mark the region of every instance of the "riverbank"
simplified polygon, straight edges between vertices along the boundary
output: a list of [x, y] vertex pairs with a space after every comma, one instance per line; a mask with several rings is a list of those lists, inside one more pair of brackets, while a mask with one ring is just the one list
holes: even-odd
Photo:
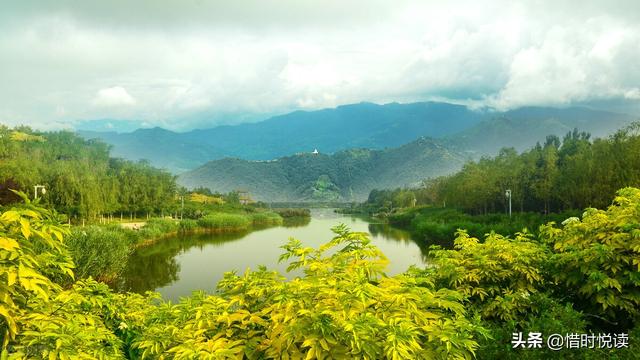
[[253, 212], [214, 212], [197, 219], [186, 219], [180, 220], [156, 218], [149, 219], [146, 223], [124, 224], [116, 223], [104, 225], [94, 225], [83, 227], [74, 227], [67, 243], [76, 264], [76, 273], [83, 278], [90, 276], [107, 283], [114, 281], [125, 267], [131, 253], [136, 249], [152, 245], [164, 239], [183, 233], [230, 233], [247, 231], [253, 228], [259, 228], [283, 225], [285, 218], [276, 212], [270, 211], [255, 211]]
[[287, 271], [288, 261], [278, 261], [283, 252], [282, 246], [292, 237], [301, 241], [305, 247], [318, 247], [334, 235], [331, 229], [340, 224], [345, 224], [353, 231], [370, 233], [372, 243], [388, 254], [389, 263], [386, 271], [389, 275], [403, 272], [411, 265], [423, 266], [423, 250], [411, 238], [409, 233], [395, 229], [377, 221], [371, 222], [359, 217], [337, 215], [332, 209], [313, 209], [310, 218], [298, 218], [299, 222], [286, 218], [282, 226], [253, 226], [247, 231], [220, 233], [201, 232], [183, 233], [166, 238], [151, 245], [136, 249], [131, 255], [125, 269], [119, 276], [112, 288], [121, 291], [133, 291], [142, 294], [147, 291], [159, 291], [165, 300], [178, 301], [182, 297], [190, 295], [192, 291], [199, 289], [211, 291], [215, 288], [215, 284], [223, 278], [225, 272], [236, 270], [240, 274], [245, 272], [247, 268], [257, 270], [263, 265], [277, 271], [288, 279], [303, 275], [298, 270]]
[[514, 235], [524, 229], [536, 236], [539, 226], [551, 222], [560, 223], [570, 217], [580, 216], [582, 211], [576, 210], [559, 213], [542, 214], [533, 212], [514, 213], [510, 216], [503, 213], [493, 213], [482, 215], [471, 215], [455, 209], [427, 206], [422, 206], [407, 208], [395, 208], [391, 211], [387, 212], [365, 206], [355, 206], [355, 207], [335, 210], [337, 212], [354, 216], [363, 216], [376, 218], [394, 227], [411, 232], [415, 240], [420, 242], [422, 246], [438, 245], [451, 248], [457, 229], [465, 229], [470, 236], [481, 238], [492, 231], [506, 235]]
[[416, 240], [421, 242], [425, 245], [440, 245], [446, 247], [452, 247], [457, 229], [465, 229], [472, 237], [483, 238], [487, 234], [493, 231], [505, 235], [513, 235], [525, 229], [536, 236], [539, 226], [551, 222], [559, 223], [568, 218], [581, 215], [581, 211], [568, 211], [560, 213], [544, 214], [528, 212], [522, 213], [515, 213], [510, 216], [505, 213], [480, 215], [470, 215], [454, 209], [426, 207], [405, 208], [384, 218], [392, 226], [410, 231]]

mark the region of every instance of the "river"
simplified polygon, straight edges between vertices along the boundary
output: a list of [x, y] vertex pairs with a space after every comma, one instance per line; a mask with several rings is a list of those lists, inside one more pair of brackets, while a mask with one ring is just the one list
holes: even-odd
[[280, 248], [291, 237], [298, 239], [306, 246], [316, 247], [329, 241], [334, 235], [330, 228], [344, 222], [351, 230], [371, 233], [372, 244], [380, 248], [390, 261], [386, 274], [393, 275], [404, 271], [411, 265], [424, 266], [423, 252], [408, 232], [390, 227], [375, 221], [335, 213], [329, 209], [313, 209], [311, 218], [304, 221], [288, 222], [281, 226], [229, 234], [184, 234], [163, 239], [152, 245], [138, 249], [130, 256], [127, 266], [115, 287], [122, 291], [132, 291], [142, 293], [146, 291], [157, 291], [167, 300], [176, 301], [181, 297], [188, 296], [195, 290], [203, 290], [213, 292], [217, 283], [226, 271], [236, 270], [242, 274], [247, 268], [256, 269], [260, 264], [277, 271], [290, 278], [301, 273], [286, 274], [286, 263], [278, 263], [278, 258], [284, 251]]

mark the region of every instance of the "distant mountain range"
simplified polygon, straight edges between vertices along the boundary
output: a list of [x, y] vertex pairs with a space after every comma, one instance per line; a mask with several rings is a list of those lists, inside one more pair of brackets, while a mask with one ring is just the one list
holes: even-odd
[[465, 130], [455, 134], [444, 137], [460, 149], [474, 154], [478, 156], [495, 154], [500, 149], [504, 147], [512, 147], [520, 151], [530, 148], [537, 142], [544, 142], [547, 135], [556, 135], [561, 138], [575, 128], [591, 133], [592, 138], [605, 137], [639, 118], [628, 115], [577, 107], [563, 109], [534, 107], [527, 107], [495, 114], [490, 118], [486, 119]]
[[193, 169], [209, 161], [229, 157], [250, 160], [270, 160], [300, 152], [309, 152], [316, 148], [326, 154], [353, 148], [381, 149], [400, 146], [423, 136], [444, 139], [459, 150], [478, 155], [491, 154], [504, 146], [512, 146], [521, 150], [531, 146], [548, 134], [562, 135], [576, 127], [597, 137], [608, 134], [633, 120], [630, 115], [580, 108], [561, 109], [541, 107], [528, 107], [506, 112], [474, 111], [460, 105], [432, 102], [421, 102], [408, 104], [393, 103], [382, 105], [362, 103], [309, 112], [299, 111], [270, 118], [262, 122], [195, 130], [179, 133], [160, 128], [140, 129], [127, 133], [105, 132], [80, 130], [79, 134], [87, 138], [99, 138], [113, 146], [112, 152], [114, 156], [133, 160], [146, 159], [156, 166], [178, 173]]
[[202, 186], [218, 191], [225, 192], [241, 189], [249, 192], [254, 199], [268, 202], [301, 201], [362, 201], [367, 197], [371, 189], [416, 185], [428, 175], [435, 176], [447, 174], [460, 168], [467, 159], [461, 154], [450, 150], [439, 141], [427, 138], [422, 138], [399, 147], [385, 150], [353, 149], [341, 151], [331, 155], [322, 153], [316, 154], [307, 152], [270, 161], [252, 161], [230, 158], [212, 161], [194, 170], [179, 175], [179, 183], [190, 188]]
[[[299, 111], [271, 118], [261, 122], [178, 133], [159, 128], [141, 129], [128, 133], [80, 131], [86, 138], [100, 138], [113, 146], [113, 156], [131, 159], [149, 159], [153, 165], [181, 174], [178, 182], [188, 187], [206, 186], [216, 191], [247, 190], [259, 201], [357, 201], [365, 198], [371, 189], [396, 187], [414, 184], [426, 178], [447, 174], [458, 170], [466, 160], [494, 154], [502, 147], [512, 147], [523, 151], [552, 134], [560, 137], [575, 128], [589, 132], [595, 137], [606, 136], [636, 119], [629, 115], [576, 107], [568, 108], [527, 107], [505, 112], [473, 111], [463, 106], [444, 103], [424, 102], [423, 103], [378, 105], [363, 103], [310, 112]], [[318, 155], [310, 154], [314, 149], [320, 150]]]
[[439, 137], [455, 134], [476, 124], [486, 117], [484, 114], [472, 111], [463, 106], [444, 103], [425, 102], [408, 104], [393, 103], [384, 105], [362, 103], [315, 111], [299, 111], [270, 118], [263, 122], [194, 130], [182, 134], [159, 128], [141, 129], [129, 133], [78, 131], [84, 138], [100, 138], [113, 146], [112, 155], [129, 159], [148, 159], [156, 166], [165, 168], [177, 173], [195, 168], [211, 160], [232, 157], [250, 160], [268, 160], [301, 152], [310, 152], [317, 148], [320, 152], [329, 153], [354, 148], [381, 149], [400, 146], [416, 139], [420, 136]]

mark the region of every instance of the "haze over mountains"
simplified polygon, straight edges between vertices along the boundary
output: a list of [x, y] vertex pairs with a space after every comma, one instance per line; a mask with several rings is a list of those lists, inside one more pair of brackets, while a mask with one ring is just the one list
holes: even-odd
[[468, 128], [485, 118], [482, 114], [468, 109], [464, 106], [441, 103], [424, 103], [402, 104], [394, 103], [383, 105], [362, 103], [309, 112], [299, 111], [270, 118], [262, 122], [193, 130], [182, 134], [159, 128], [140, 129], [130, 133], [119, 133], [111, 132], [101, 133], [80, 131], [86, 137], [98, 137], [113, 145], [113, 155], [129, 159], [148, 159], [155, 165], [176, 172], [190, 170], [211, 160], [230, 157], [252, 160], [269, 160], [302, 152], [309, 152], [316, 148], [325, 153], [354, 148], [380, 149], [399, 146], [414, 140], [420, 136], [441, 137], [453, 134]]
[[[80, 131], [86, 138], [100, 138], [112, 145], [114, 156], [130, 159], [149, 159], [153, 165], [181, 174], [179, 181], [187, 187], [205, 186], [217, 191], [229, 191], [240, 188], [248, 190], [259, 201], [361, 201], [371, 189], [412, 185], [423, 179], [446, 174], [459, 169], [466, 160], [496, 153], [501, 147], [512, 147], [522, 151], [551, 134], [562, 136], [575, 128], [589, 132], [595, 137], [606, 136], [636, 119], [629, 115], [577, 107], [561, 109], [544, 107], [527, 107], [505, 112], [475, 111], [460, 105], [432, 102], [406, 104], [393, 103], [384, 105], [362, 103], [309, 112], [298, 111], [270, 118], [262, 122], [195, 130], [179, 133], [159, 128], [141, 129], [128, 133]], [[321, 154], [310, 154], [316, 148]]]
[[401, 186], [414, 186], [425, 178], [425, 173], [434, 176], [447, 174], [460, 168], [466, 159], [462, 154], [450, 150], [439, 141], [427, 138], [422, 138], [399, 147], [383, 150], [357, 149], [343, 150], [331, 155], [307, 153], [290, 156], [270, 161], [250, 161], [231, 158], [212, 161], [194, 170], [180, 175], [178, 182], [190, 188], [202, 186], [224, 192], [240, 189], [246, 190], [257, 200], [270, 201], [363, 201], [372, 189], [391, 188]]

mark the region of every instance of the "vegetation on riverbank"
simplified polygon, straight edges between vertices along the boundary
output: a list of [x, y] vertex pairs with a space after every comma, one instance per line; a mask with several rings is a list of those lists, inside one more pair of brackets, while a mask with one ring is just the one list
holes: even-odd
[[424, 205], [453, 208], [472, 214], [504, 213], [508, 211], [509, 200], [505, 194], [506, 190], [511, 190], [512, 212], [532, 212], [549, 213], [596, 207], [600, 208], [608, 205], [616, 190], [626, 186], [640, 186], [640, 163], [638, 155], [640, 151], [640, 121], [622, 129], [607, 138], [591, 140], [590, 135], [576, 130], [566, 134], [562, 140], [556, 136], [548, 136], [543, 144], [538, 143], [535, 147], [519, 154], [513, 149], [502, 149], [497, 156], [467, 163], [460, 171], [452, 175], [425, 181], [421, 187], [413, 189], [375, 190], [371, 192], [365, 204], [358, 209], [362, 211], [389, 214], [400, 208]]
[[235, 232], [248, 230], [253, 226], [274, 226], [283, 224], [283, 218], [275, 212], [261, 211], [247, 214], [235, 213], [212, 213], [197, 220], [191, 219], [176, 220], [170, 219], [150, 219], [138, 230], [123, 227], [118, 224], [112, 224], [104, 226], [95, 225], [83, 227], [73, 227], [66, 244], [76, 265], [76, 275], [80, 278], [92, 277], [109, 283], [113, 282], [125, 267], [130, 253], [137, 247], [148, 246], [165, 237], [174, 235], [180, 232], [184, 233], [197, 232]]
[[[479, 161], [467, 163], [462, 170], [452, 175], [425, 181], [421, 187], [390, 190], [373, 190], [365, 203], [341, 209], [345, 213], [362, 213], [386, 219], [390, 224], [412, 231], [416, 239], [424, 244], [452, 245], [452, 238], [457, 229], [466, 229], [471, 236], [481, 237], [492, 231], [512, 235], [525, 228], [535, 234], [541, 224], [580, 215], [585, 207], [605, 207], [617, 188], [628, 186], [640, 186], [640, 162], [632, 154], [640, 153], [640, 123], [635, 123], [604, 139], [591, 140], [589, 134], [575, 130], [566, 134], [562, 140], [556, 136], [548, 136], [545, 142], [519, 154], [512, 149], [503, 149], [495, 158], [483, 158]], [[509, 201], [511, 200], [512, 216], [508, 217]], [[508, 189], [511, 199], [505, 195]]]
[[[640, 343], [640, 189], [628, 188], [619, 191], [614, 203], [606, 210], [587, 209], [582, 218], [569, 218], [561, 224], [544, 225], [537, 236], [521, 232], [512, 238], [492, 233], [482, 242], [460, 230], [452, 250], [433, 247], [429, 254], [432, 265], [424, 269], [410, 268], [406, 273], [391, 277], [385, 276], [386, 257], [370, 242], [365, 233], [352, 233], [343, 226], [335, 228], [336, 237], [318, 249], [304, 247], [300, 241], [292, 239], [286, 244], [280, 260], [289, 262], [289, 269], [304, 269], [303, 277], [290, 281], [265, 268], [243, 274], [227, 273], [218, 286], [219, 294], [211, 295], [199, 292], [177, 304], [164, 303], [157, 295], [119, 294], [91, 279], [74, 281], [74, 264], [67, 248], [68, 227], [60, 224], [56, 214], [28, 202], [0, 214], [0, 257], [3, 261], [0, 306], [0, 336], [4, 358], [179, 358], [236, 357], [253, 359], [291, 357], [324, 358], [363, 357], [367, 358], [466, 359], [474, 358], [541, 359], [556, 356], [579, 359], [634, 358]], [[542, 332], [544, 338], [551, 334], [598, 333], [628, 334], [627, 346], [560, 350], [513, 348], [510, 342], [514, 333]]]
[[408, 208], [388, 216], [387, 220], [390, 225], [411, 231], [414, 239], [424, 245], [432, 245], [436, 244], [451, 247], [458, 229], [465, 229], [470, 236], [481, 238], [492, 231], [506, 235], [514, 235], [524, 229], [537, 235], [539, 225], [551, 222], [560, 222], [567, 218], [579, 215], [580, 211], [567, 211], [560, 214], [553, 213], [545, 215], [538, 213], [515, 213], [510, 217], [505, 214], [470, 215], [454, 209], [427, 207], [417, 207], [415, 208]]
[[109, 146], [97, 140], [85, 140], [69, 131], [49, 132], [39, 132], [26, 127], [17, 127], [12, 129], [0, 124], [0, 205], [19, 200], [9, 189], [21, 190], [34, 197], [34, 185], [45, 185], [46, 193], [39, 193], [43, 205], [68, 215], [74, 223], [97, 221], [103, 215], [133, 217], [164, 213], [169, 214], [178, 207], [175, 199], [177, 188], [174, 176], [165, 171], [152, 167], [145, 161], [135, 162], [111, 158]]

